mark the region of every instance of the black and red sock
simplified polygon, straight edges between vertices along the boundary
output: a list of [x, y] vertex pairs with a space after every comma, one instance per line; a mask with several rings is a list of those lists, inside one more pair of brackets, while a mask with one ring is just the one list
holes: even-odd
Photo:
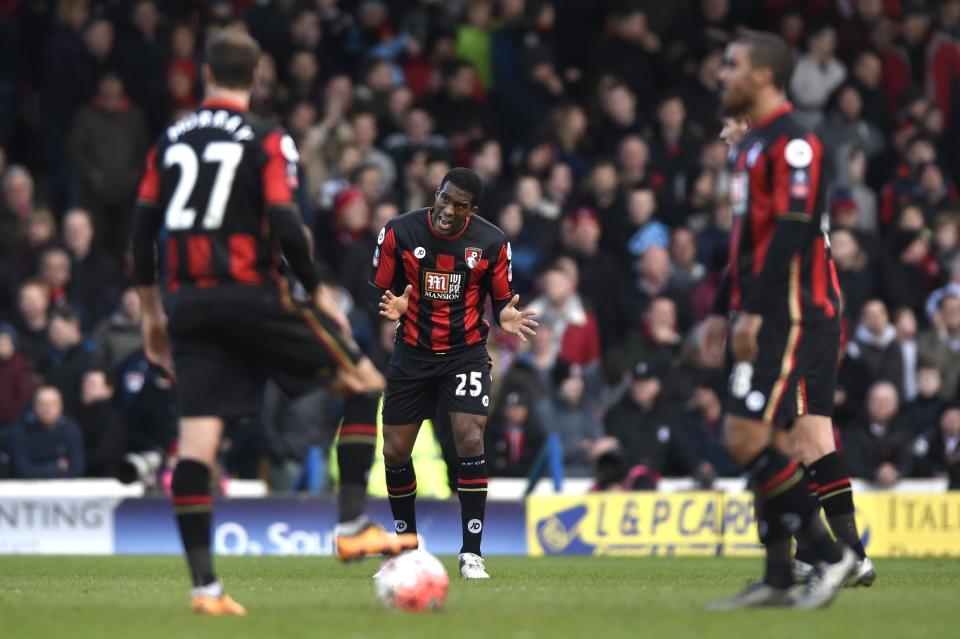
[[379, 394], [367, 394], [350, 397], [346, 402], [343, 420], [339, 429], [337, 443], [337, 458], [340, 481], [340, 486], [338, 495], [339, 519], [340, 523], [353, 521], [362, 516], [366, 509], [367, 485], [377, 440], [376, 418], [379, 402]]
[[831, 452], [810, 465], [810, 472], [817, 485], [817, 496], [835, 537], [852, 548], [861, 559], [867, 557], [857, 528], [854, 513], [855, 509], [853, 499], [851, 480], [843, 465], [842, 460], [837, 452]]
[[185, 459], [179, 461], [174, 470], [172, 482], [173, 506], [192, 578], [195, 587], [207, 586], [217, 580], [213, 568], [210, 547], [212, 513], [211, 474], [209, 467], [195, 460]]
[[415, 503], [417, 488], [416, 476], [412, 460], [405, 464], [398, 466], [385, 465], [385, 470], [388, 496], [395, 523], [396, 533], [417, 533], [415, 509]]
[[461, 553], [481, 554], [481, 545], [488, 485], [488, 472], [484, 456], [459, 457], [457, 484], [459, 501], [461, 506], [462, 542]]

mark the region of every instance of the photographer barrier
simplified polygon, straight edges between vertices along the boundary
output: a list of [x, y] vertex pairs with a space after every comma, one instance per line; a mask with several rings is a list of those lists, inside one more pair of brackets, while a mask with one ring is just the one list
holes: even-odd
[[[726, 556], [759, 554], [752, 495], [748, 493], [691, 492], [674, 494], [652, 493], [604, 493], [581, 496], [533, 496], [527, 502], [527, 539], [529, 554], [536, 556], [566, 554], [625, 555], [703, 555]], [[856, 496], [858, 526], [868, 552], [874, 557], [915, 556], [960, 556], [960, 492], [935, 494], [863, 493]]]

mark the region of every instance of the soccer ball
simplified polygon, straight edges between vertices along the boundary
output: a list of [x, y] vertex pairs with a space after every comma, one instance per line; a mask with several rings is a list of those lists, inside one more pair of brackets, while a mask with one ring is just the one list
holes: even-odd
[[439, 610], [444, 605], [449, 583], [449, 578], [443, 565], [436, 557], [421, 549], [415, 549], [388, 559], [374, 576], [377, 597], [385, 606], [407, 611]]

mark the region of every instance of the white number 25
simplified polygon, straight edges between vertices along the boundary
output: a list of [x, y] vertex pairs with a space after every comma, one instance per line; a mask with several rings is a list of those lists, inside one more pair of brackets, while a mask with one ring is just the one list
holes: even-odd
[[[477, 371], [469, 373], [470, 396], [475, 397], [480, 395], [482, 391], [482, 373]], [[455, 395], [460, 396], [467, 396], [467, 383], [468, 377], [466, 373], [456, 374], [459, 383], [455, 391]]]

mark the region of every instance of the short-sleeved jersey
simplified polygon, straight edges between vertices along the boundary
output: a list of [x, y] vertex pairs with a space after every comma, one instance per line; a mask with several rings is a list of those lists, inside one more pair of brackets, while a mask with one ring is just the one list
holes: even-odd
[[730, 310], [740, 310], [761, 272], [779, 218], [786, 216], [810, 223], [804, 227], [810, 237], [804, 239], [803, 248], [792, 256], [788, 279], [776, 292], [775, 298], [762, 300], [765, 319], [808, 323], [839, 322], [840, 289], [829, 245], [829, 221], [825, 200], [827, 181], [824, 152], [821, 140], [793, 114], [791, 105], [786, 103], [763, 122], [757, 123], [729, 155], [731, 174], [730, 192], [733, 217], [729, 254]]
[[163, 213], [163, 223], [158, 240], [160, 280], [168, 292], [176, 292], [185, 287], [207, 288], [227, 283], [246, 285], [276, 285], [279, 261], [279, 249], [271, 237], [268, 208], [294, 207], [292, 191], [297, 185], [297, 151], [293, 140], [279, 128], [229, 102], [208, 100], [196, 111], [166, 129], [148, 155], [146, 170], [139, 187], [138, 198], [140, 206], [159, 206]]
[[476, 215], [470, 217], [461, 232], [449, 237], [435, 233], [430, 222], [430, 208], [412, 211], [391, 220], [380, 232], [372, 263], [371, 283], [381, 289], [389, 289], [400, 295], [408, 284], [412, 285], [407, 312], [401, 319], [397, 335], [398, 343], [428, 353], [454, 353], [485, 343], [490, 326], [483, 319], [486, 296], [490, 294], [496, 308], [502, 308], [512, 297], [511, 249], [503, 232], [496, 226]]

